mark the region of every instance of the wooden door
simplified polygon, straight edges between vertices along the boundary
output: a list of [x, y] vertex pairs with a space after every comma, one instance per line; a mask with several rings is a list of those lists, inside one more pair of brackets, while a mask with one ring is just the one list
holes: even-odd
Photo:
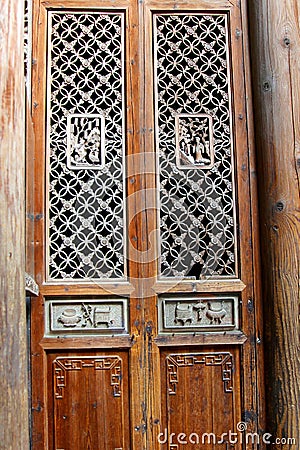
[[246, 3], [235, 0], [144, 1], [130, 0], [51, 0], [33, 3], [33, 115], [35, 131], [35, 247], [36, 271], [41, 295], [32, 301], [32, 449], [85, 450], [193, 449], [198, 441], [202, 449], [244, 447], [246, 440], [240, 422], [247, 422], [247, 430], [255, 432], [261, 425], [260, 381], [262, 376], [259, 334], [260, 319], [259, 268], [256, 231], [256, 206], [247, 51]]

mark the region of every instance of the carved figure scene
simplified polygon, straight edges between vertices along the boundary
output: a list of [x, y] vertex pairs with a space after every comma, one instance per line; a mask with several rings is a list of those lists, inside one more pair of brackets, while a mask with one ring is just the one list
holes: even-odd
[[101, 166], [104, 162], [102, 161], [101, 142], [103, 140], [103, 136], [101, 136], [101, 121], [105, 119], [101, 117], [93, 117], [83, 116], [81, 117], [75, 116], [70, 118], [69, 134], [68, 135], [69, 143], [68, 147], [69, 151], [69, 164], [70, 168], [94, 168], [94, 166]]
[[178, 152], [177, 162], [179, 166], [194, 166], [207, 167], [212, 165], [213, 161], [213, 151], [211, 143], [212, 139], [210, 135], [211, 134], [210, 117], [202, 115], [204, 116], [190, 116], [178, 117], [177, 153]]

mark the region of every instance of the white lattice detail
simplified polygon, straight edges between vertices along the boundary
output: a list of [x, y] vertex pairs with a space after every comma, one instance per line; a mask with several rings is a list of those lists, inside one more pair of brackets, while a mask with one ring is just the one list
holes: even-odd
[[47, 267], [49, 280], [80, 281], [91, 280], [124, 279], [126, 275], [124, 256], [124, 184], [125, 170], [123, 165], [124, 153], [124, 18], [122, 13], [99, 12], [53, 12], [49, 13], [48, 56], [48, 159], [49, 168], [48, 189], [48, 216]]
[[229, 61], [228, 26], [226, 14], [179, 14], [154, 14], [155, 44], [156, 107], [157, 145], [159, 156], [159, 187], [161, 250], [160, 277], [190, 278], [199, 279], [209, 277], [237, 277], [237, 257], [233, 159], [233, 147], [230, 93], [231, 89]]

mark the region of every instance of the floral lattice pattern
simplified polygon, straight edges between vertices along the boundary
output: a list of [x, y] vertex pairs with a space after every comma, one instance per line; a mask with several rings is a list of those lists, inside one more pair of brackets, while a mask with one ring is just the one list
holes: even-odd
[[[159, 186], [161, 247], [161, 257], [160, 270], [161, 277], [190, 278], [199, 279], [209, 277], [237, 277], [236, 256], [234, 182], [232, 154], [233, 141], [232, 134], [230, 95], [229, 46], [227, 41], [228, 27], [226, 14], [190, 14], [155, 14], [154, 19], [155, 36], [156, 118], [158, 131], [157, 144], [159, 155]], [[213, 129], [210, 137], [210, 125]]]

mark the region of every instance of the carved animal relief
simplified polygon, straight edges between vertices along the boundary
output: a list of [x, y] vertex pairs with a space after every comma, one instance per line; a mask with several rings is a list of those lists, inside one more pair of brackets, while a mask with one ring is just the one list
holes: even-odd
[[104, 300], [77, 301], [73, 301], [51, 300], [46, 303], [46, 314], [48, 326], [46, 332], [49, 335], [65, 333], [69, 334], [84, 333], [84, 332], [97, 334], [128, 333], [127, 313], [127, 300], [103, 301]]
[[160, 311], [162, 316], [161, 321], [161, 332], [186, 332], [190, 331], [219, 329], [228, 330], [238, 329], [238, 297], [231, 297], [223, 296], [221, 297], [205, 297], [196, 299], [191, 297], [177, 299], [166, 298], [162, 298], [160, 302]]

